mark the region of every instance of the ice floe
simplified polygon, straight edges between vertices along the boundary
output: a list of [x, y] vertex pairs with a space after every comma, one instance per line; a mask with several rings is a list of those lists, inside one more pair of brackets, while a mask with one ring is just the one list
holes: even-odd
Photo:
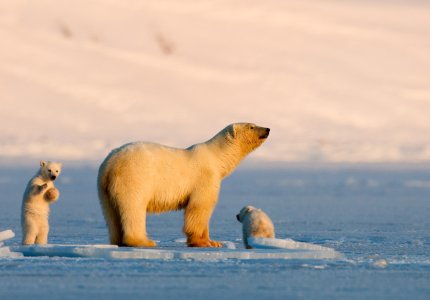
[[249, 237], [248, 240], [248, 244], [255, 249], [287, 249], [294, 250], [317, 251], [335, 251], [330, 248], [317, 245], [303, 242], [298, 242], [291, 239], [264, 238], [257, 238]]
[[295, 247], [278, 249], [270, 248], [262, 249], [240, 250], [233, 248], [235, 244], [231, 242], [225, 243], [225, 248], [189, 248], [182, 245], [154, 248], [131, 248], [119, 247], [112, 245], [58, 245], [54, 244], [50, 245], [16, 246], [10, 247], [12, 251], [19, 252], [26, 256], [72, 257], [84, 257], [114, 259], [156, 259], [171, 260], [175, 259], [212, 260], [235, 259], [245, 260], [260, 259], [337, 259], [342, 258], [342, 255], [332, 249], [303, 243], [296, 244]]
[[184, 239], [176, 240], [172, 242], [161, 242], [159, 248], [131, 248], [100, 244], [92, 245], [72, 245], [60, 244], [34, 245], [24, 246], [20, 245], [4, 246], [3, 241], [15, 237], [12, 230], [0, 231], [0, 257], [33, 257], [37, 256], [56, 257], [80, 257], [114, 259], [155, 259], [172, 260], [176, 259], [183, 260], [212, 260], [235, 259], [245, 260], [260, 259], [341, 259], [343, 255], [330, 248], [320, 246], [306, 243], [289, 240], [254, 238], [249, 239], [250, 244], [256, 249], [237, 249], [234, 242], [226, 241], [222, 241], [224, 248], [190, 248], [186, 247]]
[[10, 248], [11, 247], [6, 247], [3, 242], [6, 240], [13, 238], [15, 235], [13, 231], [11, 230], [0, 231], [0, 258], [18, 258], [23, 256], [23, 254], [19, 253], [12, 252]]
[[1, 246], [2, 242], [8, 239], [10, 239], [14, 237], [15, 235], [13, 231], [11, 230], [4, 230], [6, 231], [1, 231], [0, 234], [0, 244]]

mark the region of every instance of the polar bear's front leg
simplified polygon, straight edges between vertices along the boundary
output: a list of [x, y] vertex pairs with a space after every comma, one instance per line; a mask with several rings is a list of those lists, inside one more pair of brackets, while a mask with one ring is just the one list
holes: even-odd
[[209, 236], [209, 222], [214, 208], [217, 201], [218, 191], [209, 194], [207, 191], [202, 191], [195, 193], [190, 197], [190, 201], [185, 209], [184, 220], [184, 226], [183, 230], [187, 237], [187, 244], [191, 247], [222, 247], [222, 243], [216, 241], [212, 241]]
[[41, 194], [47, 187], [48, 186], [45, 182], [43, 185], [32, 185], [30, 194], [34, 196]]

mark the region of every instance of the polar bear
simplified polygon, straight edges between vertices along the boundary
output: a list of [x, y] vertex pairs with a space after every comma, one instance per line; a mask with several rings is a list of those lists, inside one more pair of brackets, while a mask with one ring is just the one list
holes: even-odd
[[98, 181], [98, 192], [101, 205], [108, 228], [111, 244], [123, 246], [148, 247], [156, 246], [156, 243], [147, 237], [146, 226], [146, 213], [158, 213], [184, 209], [184, 222], [183, 231], [187, 237], [187, 244], [191, 247], [221, 247], [222, 243], [209, 239], [209, 222], [217, 201], [222, 179], [231, 173], [244, 157], [259, 146], [267, 139], [270, 129], [262, 127], [249, 123], [236, 123], [228, 126], [221, 131], [208, 141], [191, 146], [185, 149], [172, 148], [163, 145], [145, 142], [136, 142], [127, 144], [112, 151], [106, 158], [99, 168]]
[[41, 161], [39, 171], [29, 182], [24, 193], [22, 205], [21, 221], [23, 237], [22, 242], [24, 245], [39, 244], [46, 244], [48, 239], [49, 226], [48, 222], [49, 212], [50, 210], [49, 205], [54, 202], [59, 198], [59, 191], [55, 187], [53, 183], [61, 172], [62, 163]]
[[242, 226], [243, 240], [244, 244], [247, 249], [253, 248], [248, 244], [248, 237], [271, 238], [275, 238], [275, 231], [274, 226], [268, 215], [261, 210], [256, 208], [252, 206], [245, 206], [236, 216], [237, 220], [243, 224]]

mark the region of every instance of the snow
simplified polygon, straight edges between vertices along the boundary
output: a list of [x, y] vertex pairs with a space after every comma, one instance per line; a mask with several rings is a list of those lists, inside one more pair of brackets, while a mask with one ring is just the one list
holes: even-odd
[[430, 108], [430, 6], [428, 1], [347, 1], [331, 0], [311, 1], [285, 0], [255, 1], [201, 1], [149, 0], [144, 2], [131, 0], [117, 1], [102, 0], [88, 1], [47, 0], [43, 1], [3, 0], [0, 4], [0, 84], [2, 108], [0, 112], [0, 158], [2, 162], [29, 163], [44, 157], [67, 161], [74, 160], [100, 161], [112, 148], [134, 140], [148, 140], [182, 148], [206, 140], [228, 124], [237, 121], [252, 121], [272, 128], [270, 139], [251, 156], [253, 160], [271, 161], [376, 162], [421, 162], [430, 160], [430, 152], [428, 112]]

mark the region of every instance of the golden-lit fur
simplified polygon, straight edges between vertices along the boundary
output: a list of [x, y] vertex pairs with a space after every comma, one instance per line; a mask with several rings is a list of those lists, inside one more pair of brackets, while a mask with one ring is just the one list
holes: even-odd
[[46, 244], [48, 240], [49, 226], [48, 220], [50, 211], [49, 204], [56, 201], [59, 196], [59, 192], [54, 186], [53, 181], [57, 178], [61, 171], [62, 163], [40, 161], [40, 170], [29, 182], [24, 193], [22, 206], [21, 221], [23, 238], [21, 242], [25, 245], [35, 244]]
[[45, 201], [50, 202], [55, 202], [59, 197], [59, 190], [54, 187], [52, 187], [45, 192], [44, 197]]
[[248, 123], [236, 123], [228, 126], [207, 142], [194, 145], [186, 149], [178, 149], [152, 143], [138, 142], [127, 144], [112, 151], [100, 166], [98, 180], [98, 189], [101, 206], [108, 226], [111, 243], [116, 245], [149, 247], [157, 244], [149, 239], [146, 232], [146, 213], [159, 213], [168, 211], [185, 209], [183, 230], [187, 237], [188, 246], [205, 247], [220, 247], [221, 243], [211, 240], [209, 236], [209, 222], [214, 208], [217, 202], [221, 181], [225, 176], [229, 175], [245, 156], [264, 142], [269, 133], [269, 129], [261, 127]]
[[269, 238], [275, 238], [275, 233], [274, 226], [268, 215], [261, 210], [251, 206], [245, 206], [236, 217], [237, 217], [238, 221], [242, 223], [242, 229], [244, 246], [248, 249], [252, 248], [248, 243], [248, 237]]

